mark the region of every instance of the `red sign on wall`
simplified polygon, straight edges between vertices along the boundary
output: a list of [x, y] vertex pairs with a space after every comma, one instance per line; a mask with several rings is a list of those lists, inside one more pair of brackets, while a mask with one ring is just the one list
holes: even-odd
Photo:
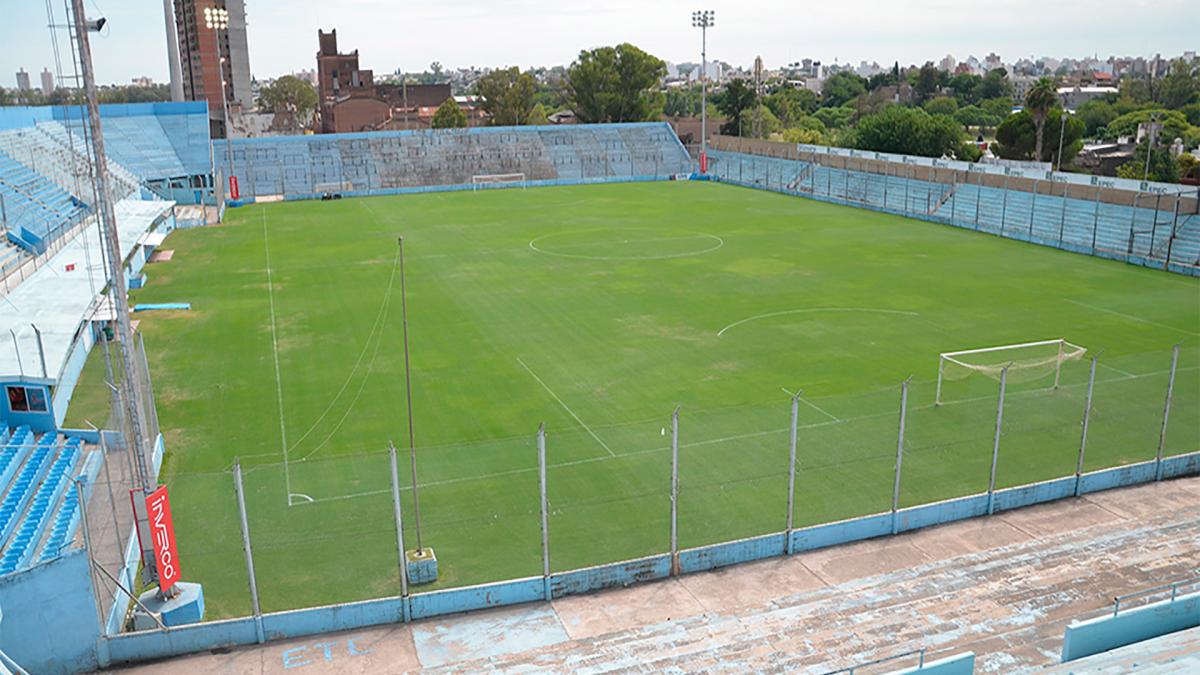
[[229, 175], [230, 197], [233, 199], [239, 199], [239, 193], [238, 180], [236, 175]]
[[158, 573], [160, 590], [166, 592], [180, 579], [181, 575], [167, 489], [165, 485], [152, 492], [146, 499], [146, 503], [156, 566]]
[[708, 159], [706, 152], [701, 152], [699, 156], [700, 171], [702, 174], [707, 172]]

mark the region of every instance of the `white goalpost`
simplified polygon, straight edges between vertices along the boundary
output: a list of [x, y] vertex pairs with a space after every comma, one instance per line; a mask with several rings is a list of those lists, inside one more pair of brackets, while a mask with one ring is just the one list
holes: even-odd
[[476, 191], [490, 187], [515, 187], [519, 185], [522, 189], [527, 188], [527, 183], [526, 174], [519, 172], [517, 173], [491, 174], [475, 175], [471, 176], [472, 190]]
[[1081, 358], [1088, 350], [1084, 347], [1061, 338], [1055, 339], [939, 353], [938, 372], [935, 399], [935, 406], [942, 403], [943, 381], [961, 379], [977, 373], [999, 381], [1002, 370], [1008, 369], [1010, 382], [1016, 377], [1027, 381], [1049, 376], [1052, 371], [1054, 378], [1053, 388], [1059, 387], [1063, 363]]

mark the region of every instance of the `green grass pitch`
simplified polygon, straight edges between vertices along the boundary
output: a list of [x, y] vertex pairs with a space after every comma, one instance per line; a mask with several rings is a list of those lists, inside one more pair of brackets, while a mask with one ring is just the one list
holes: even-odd
[[[551, 567], [561, 570], [665, 551], [669, 543], [669, 414], [681, 405], [680, 546], [688, 547], [781, 530], [785, 524], [790, 393], [800, 390], [796, 527], [887, 510], [891, 505], [900, 381], [912, 376], [901, 506], [985, 491], [991, 459], [998, 382], [982, 375], [948, 382], [943, 407], [932, 406], [938, 352], [1062, 337], [1101, 355], [1085, 469], [1152, 459], [1157, 449], [1172, 343], [1183, 345], [1166, 453], [1200, 450], [1200, 281], [909, 219], [718, 184], [657, 183], [435, 194], [263, 205], [230, 210], [223, 226], [176, 232], [165, 242], [175, 259], [148, 268], [150, 284], [134, 293], [136, 302], [190, 301], [192, 311], [140, 314], [169, 452], [162, 477], [171, 488], [184, 577], [204, 583], [211, 617], [245, 615], [249, 604], [230, 466], [240, 456], [244, 469], [258, 583], [265, 612], [399, 593], [387, 443], [399, 446], [408, 548], [416, 546], [408, 471], [397, 236], [405, 236], [422, 540], [441, 560], [440, 588], [541, 574], [535, 430], [544, 421], [548, 432]], [[1067, 363], [1059, 390], [1045, 377], [1013, 377], [1006, 406], [997, 481], [1000, 488], [1074, 473], [1088, 362]], [[96, 350], [72, 418], [102, 403]]]

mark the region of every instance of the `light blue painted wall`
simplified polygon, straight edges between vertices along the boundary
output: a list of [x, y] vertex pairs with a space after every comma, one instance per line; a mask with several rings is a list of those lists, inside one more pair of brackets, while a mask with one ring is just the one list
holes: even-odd
[[1115, 616], [1109, 615], [1085, 621], [1070, 624], [1065, 630], [1062, 654], [1063, 663], [1181, 630], [1200, 626], [1200, 592], [1176, 598], [1173, 602], [1168, 600], [1122, 611]]
[[787, 541], [787, 535], [783, 532], [703, 547], [684, 550], [679, 552], [679, 567], [682, 574], [709, 570], [731, 565], [783, 555]]
[[97, 667], [96, 643], [99, 633], [97, 614], [88, 568], [88, 559], [81, 549], [76, 549], [50, 562], [0, 578], [0, 605], [3, 609], [4, 619], [0, 626], [0, 648], [31, 673], [47, 674], [91, 671]]
[[591, 592], [608, 588], [624, 587], [636, 583], [666, 578], [670, 573], [670, 554], [665, 554], [553, 574], [550, 578], [551, 593], [554, 598]]

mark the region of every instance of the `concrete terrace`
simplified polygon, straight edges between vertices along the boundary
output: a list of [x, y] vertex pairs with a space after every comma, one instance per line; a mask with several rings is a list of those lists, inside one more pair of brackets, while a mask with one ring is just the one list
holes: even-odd
[[[1200, 477], [1195, 477], [1105, 492], [903, 534], [621, 589], [535, 604], [298, 639], [191, 656], [125, 669], [132, 673], [395, 673], [419, 670], [455, 672], [572, 671], [821, 672], [926, 646], [932, 659], [967, 650], [977, 653], [976, 673], [1037, 671], [1058, 664], [1064, 629], [1072, 619], [1092, 616], [1110, 605], [1112, 597], [1193, 575], [1200, 564]], [[1166, 663], [1143, 657], [1142, 664]]]

